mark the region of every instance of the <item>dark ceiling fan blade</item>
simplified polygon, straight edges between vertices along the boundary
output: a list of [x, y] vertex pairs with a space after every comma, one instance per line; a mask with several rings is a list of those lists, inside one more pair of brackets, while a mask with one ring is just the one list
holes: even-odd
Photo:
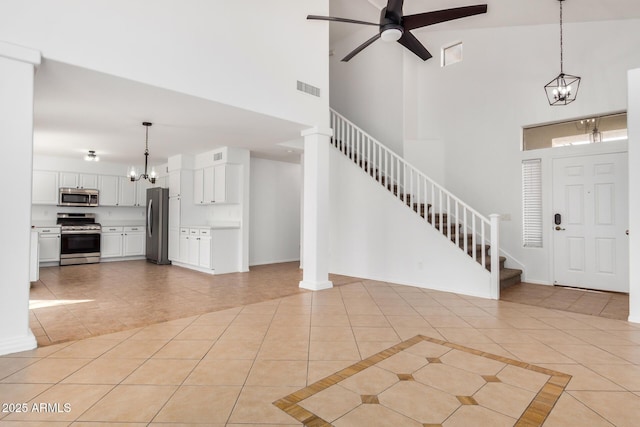
[[430, 53], [415, 36], [408, 31], [405, 31], [402, 36], [397, 42], [401, 44], [423, 60], [424, 62], [433, 56]]
[[359, 46], [341, 60], [344, 62], [347, 62], [363, 50], [381, 37], [380, 33], [379, 33], [374, 36]]
[[379, 23], [374, 23], [356, 20], [344, 18], [337, 17], [321, 16], [312, 15], [308, 15], [306, 19], [313, 20], [320, 20], [336, 22], [352, 23], [357, 24], [370, 25], [379, 27]]
[[388, 0], [388, 1], [386, 9], [387, 14], [394, 14], [399, 20], [402, 16], [403, 4], [404, 0]]
[[488, 12], [487, 11], [487, 4], [475, 5], [429, 12], [419, 14], [404, 16], [403, 21], [403, 26], [406, 31], [423, 27], [439, 23], [471, 16]]

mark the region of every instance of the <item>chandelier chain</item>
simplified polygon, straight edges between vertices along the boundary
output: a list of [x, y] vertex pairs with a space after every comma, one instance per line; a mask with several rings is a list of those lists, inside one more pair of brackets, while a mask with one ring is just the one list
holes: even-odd
[[565, 0], [559, 0], [560, 4], [560, 62], [561, 74], [563, 74], [563, 1]]

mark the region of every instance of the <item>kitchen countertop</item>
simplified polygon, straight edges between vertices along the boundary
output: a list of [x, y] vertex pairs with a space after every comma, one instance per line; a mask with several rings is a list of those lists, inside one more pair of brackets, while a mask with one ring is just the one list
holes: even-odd
[[240, 223], [236, 221], [217, 221], [211, 223], [207, 225], [184, 225], [180, 228], [198, 228], [219, 229], [236, 229], [240, 228]]
[[100, 222], [101, 226], [104, 227], [112, 227], [133, 226], [141, 226], [145, 227], [146, 223], [145, 221], [135, 220], [122, 220], [118, 221], [104, 221]]
[[44, 228], [59, 227], [61, 226], [54, 223], [53, 224], [49, 221], [32, 221], [32, 228]]

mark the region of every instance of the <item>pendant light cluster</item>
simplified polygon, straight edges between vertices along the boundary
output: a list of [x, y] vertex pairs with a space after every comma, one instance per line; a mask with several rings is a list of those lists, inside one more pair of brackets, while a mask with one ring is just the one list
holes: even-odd
[[150, 122], [143, 122], [142, 125], [146, 127], [145, 148], [145, 153], [144, 151], [145, 160], [144, 173], [137, 175], [136, 168], [132, 166], [130, 170], [129, 177], [132, 182], [137, 181], [141, 179], [147, 179], [150, 183], [154, 184], [156, 181], [156, 171], [152, 168], [150, 173], [147, 173], [148, 165], [148, 158], [149, 154], [148, 145], [148, 132], [149, 128], [153, 124]]
[[546, 85], [545, 86], [545, 91], [550, 105], [553, 106], [567, 105], [575, 100], [577, 95], [581, 79], [580, 77], [564, 73], [563, 66], [563, 0], [558, 0], [560, 4], [560, 74]]

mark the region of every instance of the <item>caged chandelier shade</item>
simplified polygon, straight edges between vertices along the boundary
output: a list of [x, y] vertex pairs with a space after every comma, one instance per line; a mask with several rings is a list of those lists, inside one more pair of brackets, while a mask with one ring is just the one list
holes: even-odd
[[566, 0], [558, 0], [560, 4], [560, 74], [544, 86], [548, 101], [551, 106], [557, 106], [566, 105], [574, 101], [575, 101], [581, 81], [581, 78], [577, 76], [564, 73], [563, 64], [563, 2]]

